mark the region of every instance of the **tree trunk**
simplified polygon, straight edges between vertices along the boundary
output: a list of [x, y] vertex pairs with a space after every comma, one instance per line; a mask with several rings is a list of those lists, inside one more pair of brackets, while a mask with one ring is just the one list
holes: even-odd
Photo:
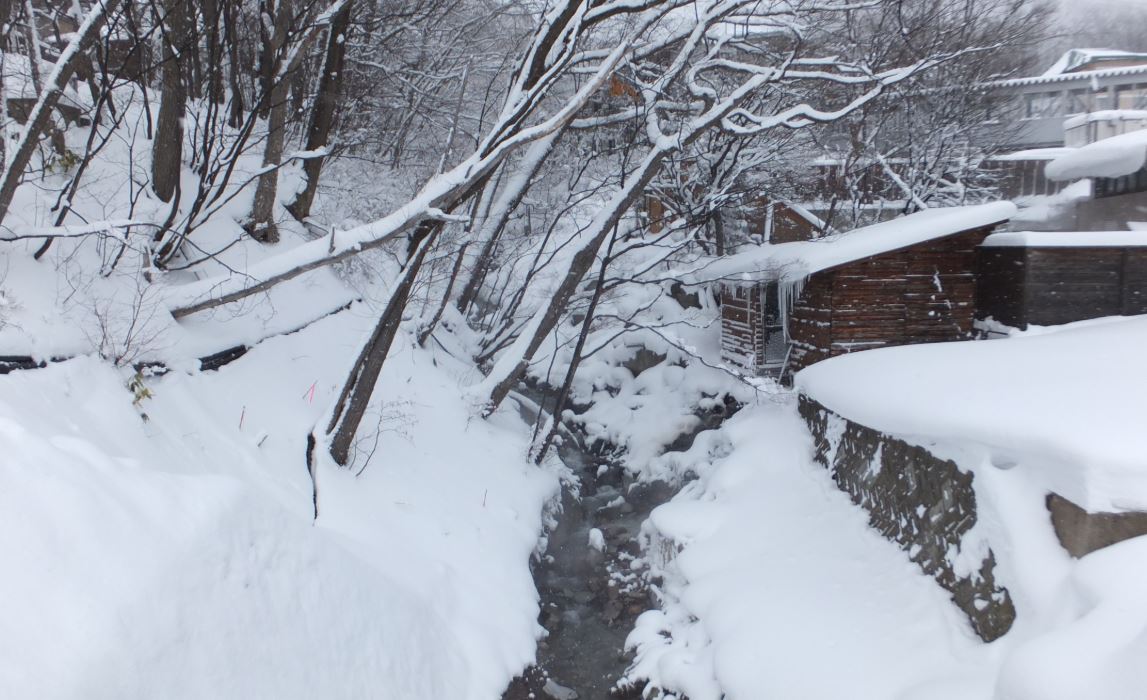
[[[308, 130], [306, 151], [314, 151], [329, 146], [343, 80], [345, 60], [345, 51], [353, 0], [345, 5], [331, 20], [317, 95]], [[309, 216], [320, 178], [325, 157], [312, 157], [304, 161], [303, 168], [307, 185], [287, 209], [298, 222]]]
[[418, 332], [417, 344], [423, 347], [434, 331], [448, 305], [453, 288], [458, 278], [469, 242], [464, 242], [458, 251], [451, 274], [439, 305], [431, 320]]
[[233, 128], [238, 128], [243, 121], [244, 101], [242, 86], [240, 80], [241, 61], [238, 34], [238, 16], [239, 2], [224, 2], [226, 17], [224, 24], [225, 35], [228, 47], [228, 72], [230, 87], [230, 97], [228, 121], [228, 125]]
[[361, 351], [340, 394], [326, 431], [330, 441], [330, 455], [341, 467], [348, 464], [355, 436], [367, 409], [387, 355], [400, 326], [401, 318], [415, 280], [427, 253], [442, 228], [441, 222], [428, 222], [421, 225], [422, 235], [370, 338]]
[[104, 0], [95, 5], [60, 56], [54, 70], [48, 78], [35, 106], [31, 110], [22, 131], [12, 160], [0, 181], [0, 223], [4, 219], [12, 202], [15, 192], [36, 149], [40, 137], [50, 122], [51, 113], [57, 104], [67, 83], [86, 49], [97, 39], [109, 13], [118, 5], [119, 0]]
[[162, 91], [156, 131], [152, 152], [152, 187], [158, 197], [165, 202], [170, 202], [175, 194], [182, 168], [183, 119], [185, 114], [187, 96], [182, 68], [187, 50], [187, 36], [186, 15], [181, 0], [167, 0], [164, 4], [162, 43]]
[[564, 129], [560, 130], [531, 144], [513, 176], [509, 180], [504, 191], [496, 195], [491, 211], [482, 224], [479, 235], [481, 249], [471, 269], [470, 275], [459, 296], [456, 307], [464, 314], [476, 297], [485, 275], [485, 270], [490, 264], [495, 246], [512, 213], [522, 201], [535, 175], [552, 150]]
[[263, 30], [264, 39], [262, 65], [264, 94], [270, 97], [265, 102], [264, 111], [267, 121], [267, 136], [262, 164], [266, 170], [258, 179], [248, 230], [255, 239], [264, 243], [274, 243], [279, 241], [279, 233], [274, 220], [274, 204], [277, 198], [278, 168], [283, 154], [289, 86], [288, 71], [279, 55], [286, 39], [290, 21], [290, 12], [287, 0], [280, 0], [277, 9], [271, 0], [266, 0], [264, 7], [275, 17], [273, 32], [269, 35]]

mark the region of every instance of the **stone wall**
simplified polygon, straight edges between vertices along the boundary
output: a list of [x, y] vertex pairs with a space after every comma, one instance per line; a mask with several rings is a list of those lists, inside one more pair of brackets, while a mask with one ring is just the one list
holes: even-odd
[[955, 604], [967, 615], [975, 632], [987, 642], [1006, 634], [1015, 619], [1015, 610], [1008, 590], [994, 581], [995, 556], [989, 549], [977, 571], [961, 573], [954, 560], [963, 543], [963, 539], [976, 522], [976, 501], [971, 474], [962, 471], [951, 460], [942, 460], [921, 448], [842, 418], [809, 398], [801, 395], [799, 409], [814, 438], [817, 461], [829, 469], [836, 484], [869, 514], [869, 524], [906, 551], [915, 563], [949, 592]]

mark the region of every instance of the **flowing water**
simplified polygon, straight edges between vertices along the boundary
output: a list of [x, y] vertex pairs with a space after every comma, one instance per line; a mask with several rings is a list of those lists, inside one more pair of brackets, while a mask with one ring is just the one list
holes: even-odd
[[[572, 439], [566, 440], [558, 455], [580, 481], [580, 498], [565, 487], [557, 525], [549, 534], [545, 556], [534, 564], [534, 579], [541, 597], [540, 621], [549, 634], [539, 642], [538, 662], [510, 685], [502, 700], [614, 700], [641, 697], [640, 689], [619, 690], [615, 685], [632, 661], [624, 651], [624, 642], [637, 616], [654, 605], [635, 561], [640, 553], [638, 538], [642, 524], [656, 506], [669, 500], [678, 489], [663, 482], [633, 483], [620, 466], [593, 454]], [[706, 417], [698, 431], [718, 426], [723, 416]], [[696, 433], [681, 437], [672, 448], [688, 449]], [[538, 409], [522, 403], [523, 417], [532, 418]]]

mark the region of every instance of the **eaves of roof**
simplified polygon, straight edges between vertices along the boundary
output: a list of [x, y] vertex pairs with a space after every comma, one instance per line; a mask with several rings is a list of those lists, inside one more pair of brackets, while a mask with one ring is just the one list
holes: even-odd
[[990, 87], [1015, 87], [1066, 82], [1073, 82], [1112, 77], [1142, 74], [1147, 77], [1147, 65], [1139, 65], [1111, 69], [1087, 71], [1046, 76], [1040, 76], [1002, 80], [985, 83]]

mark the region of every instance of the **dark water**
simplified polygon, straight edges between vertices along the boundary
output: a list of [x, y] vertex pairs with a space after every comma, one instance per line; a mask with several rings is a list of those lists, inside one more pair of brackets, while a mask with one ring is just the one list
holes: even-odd
[[[538, 662], [513, 682], [503, 695], [503, 700], [615, 700], [641, 697], [640, 689], [620, 689], [615, 686], [631, 661], [624, 651], [624, 642], [638, 614], [653, 607], [637, 558], [640, 553], [638, 541], [641, 526], [655, 507], [669, 500], [678, 489], [663, 482], [635, 485], [619, 466], [590, 453], [574, 439], [567, 439], [558, 454], [580, 481], [580, 498], [564, 488], [558, 524], [550, 533], [545, 557], [534, 565], [534, 576], [541, 598], [540, 622], [550, 634], [539, 642]], [[601, 551], [590, 545], [592, 529], [600, 530], [605, 547]], [[696, 432], [679, 439], [672, 448], [688, 449]], [[724, 416], [706, 419], [698, 431], [716, 426]], [[522, 404], [523, 418], [532, 419], [538, 409]]]

